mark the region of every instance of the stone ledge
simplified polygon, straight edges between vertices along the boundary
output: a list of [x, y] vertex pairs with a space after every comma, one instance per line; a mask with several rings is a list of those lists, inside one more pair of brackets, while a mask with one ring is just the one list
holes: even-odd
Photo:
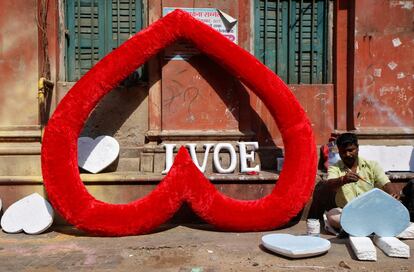
[[0, 142], [40, 142], [41, 138], [41, 133], [40, 126], [0, 126]]
[[395, 180], [406, 179], [410, 179], [414, 178], [414, 172], [408, 171], [404, 171], [400, 172], [396, 171], [389, 171], [385, 174], [390, 178], [388, 179]]
[[[399, 172], [395, 171], [389, 171], [385, 173], [391, 181], [395, 181], [399, 182], [401, 180], [411, 179], [414, 178], [414, 172], [406, 171]], [[321, 172], [319, 170], [318, 175], [322, 179], [327, 179], [327, 173]]]
[[[138, 174], [134, 172], [120, 172], [118, 173], [83, 174], [80, 174], [82, 181], [87, 184], [111, 183], [122, 184], [136, 183], [143, 184], [148, 183], [152, 184], [157, 183], [163, 179], [166, 175], [154, 174], [146, 174], [144, 173]], [[255, 183], [273, 183], [278, 179], [279, 175], [274, 172], [262, 171], [256, 175], [240, 174], [208, 174], [207, 178], [214, 183], [240, 182], [241, 185], [246, 182]], [[13, 184], [42, 184], [43, 180], [42, 176], [0, 176], [0, 185]]]
[[229, 140], [238, 141], [245, 140], [250, 140], [254, 135], [253, 131], [242, 132], [238, 130], [173, 130], [153, 131], [149, 130], [145, 136], [151, 141], [155, 141], [159, 140], [166, 141], [175, 141], [182, 140], [180, 141], [201, 140], [199, 139], [208, 140], [213, 140], [218, 141]]
[[40, 155], [41, 153], [41, 146], [40, 142], [7, 142], [9, 143], [0, 142], [0, 155]]

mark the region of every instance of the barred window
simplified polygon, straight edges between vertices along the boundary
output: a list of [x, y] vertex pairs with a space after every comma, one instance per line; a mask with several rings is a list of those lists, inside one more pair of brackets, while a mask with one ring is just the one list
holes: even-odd
[[330, 0], [255, 0], [255, 13], [254, 17], [255, 25], [255, 56], [281, 77], [286, 83], [329, 83], [328, 58], [328, 44], [329, 4]]
[[67, 44], [66, 49], [66, 75], [67, 81], [77, 81], [94, 65], [102, 58], [112, 50], [116, 48], [142, 28], [142, 2], [138, 0], [66, 0], [66, 21], [67, 29], [66, 40]]

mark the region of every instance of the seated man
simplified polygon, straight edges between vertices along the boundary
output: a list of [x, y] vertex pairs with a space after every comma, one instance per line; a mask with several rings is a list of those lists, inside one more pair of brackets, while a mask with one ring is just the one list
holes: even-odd
[[358, 141], [356, 135], [352, 133], [344, 133], [337, 138], [336, 142], [341, 160], [328, 168], [328, 179], [319, 183], [315, 190], [313, 202], [309, 214], [309, 218], [320, 218], [322, 214], [325, 210], [330, 210], [327, 214], [327, 219], [331, 226], [339, 229], [340, 225], [339, 221], [342, 208], [350, 201], [356, 197], [375, 188], [381, 189], [397, 199], [400, 199], [400, 191], [388, 178], [377, 162], [365, 160], [364, 158], [358, 156]]

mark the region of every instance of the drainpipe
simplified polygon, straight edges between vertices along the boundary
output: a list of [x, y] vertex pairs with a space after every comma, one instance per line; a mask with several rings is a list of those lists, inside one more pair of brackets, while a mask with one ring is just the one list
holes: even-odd
[[52, 92], [54, 86], [53, 82], [43, 77], [41, 77], [38, 82], [38, 120], [41, 132], [41, 142], [43, 138], [43, 136], [44, 128], [47, 122], [47, 101], [49, 96]]

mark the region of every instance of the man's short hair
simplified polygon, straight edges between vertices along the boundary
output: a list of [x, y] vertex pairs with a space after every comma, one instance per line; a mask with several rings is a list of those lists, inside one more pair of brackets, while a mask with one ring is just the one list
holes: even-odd
[[338, 147], [344, 148], [350, 145], [354, 145], [358, 146], [358, 140], [356, 134], [352, 133], [344, 133], [340, 135], [339, 135], [337, 139], [336, 138], [336, 143]]

